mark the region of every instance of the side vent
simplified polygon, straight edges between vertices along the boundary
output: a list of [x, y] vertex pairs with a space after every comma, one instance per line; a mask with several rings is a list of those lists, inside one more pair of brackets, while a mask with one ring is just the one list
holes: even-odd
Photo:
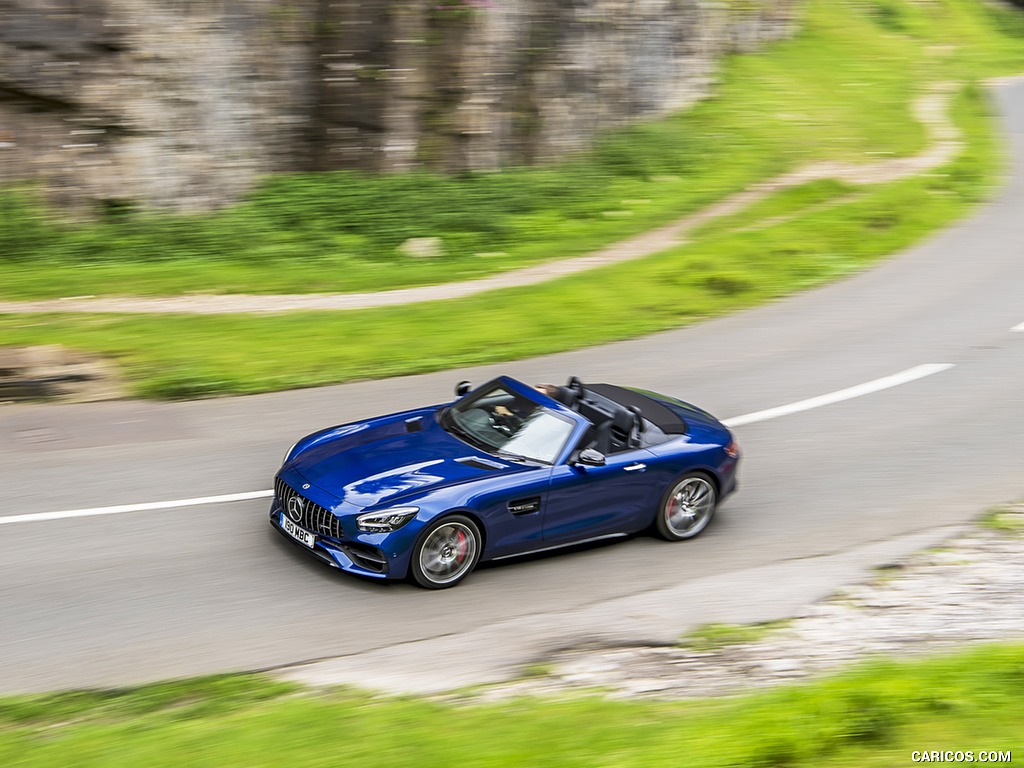
[[513, 500], [508, 503], [508, 510], [514, 516], [520, 516], [527, 515], [539, 512], [541, 504], [540, 496], [521, 499]]
[[418, 416], [405, 420], [406, 433], [418, 432], [422, 430], [422, 417]]

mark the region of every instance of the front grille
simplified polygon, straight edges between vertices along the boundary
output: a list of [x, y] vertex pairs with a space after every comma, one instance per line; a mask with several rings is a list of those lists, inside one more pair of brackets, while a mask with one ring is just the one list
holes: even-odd
[[[318, 534], [336, 539], [341, 539], [341, 527], [340, 520], [328, 510], [306, 498], [279, 478], [275, 478], [275, 495], [281, 508], [289, 518], [304, 528]], [[293, 497], [300, 499], [302, 503], [301, 519], [297, 520], [291, 515], [289, 504]]]

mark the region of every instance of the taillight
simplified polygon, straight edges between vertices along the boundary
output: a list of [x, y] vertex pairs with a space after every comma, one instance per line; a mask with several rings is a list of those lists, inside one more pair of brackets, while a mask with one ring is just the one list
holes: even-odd
[[734, 438], [724, 449], [727, 456], [734, 459], [738, 458], [739, 454], [739, 445]]

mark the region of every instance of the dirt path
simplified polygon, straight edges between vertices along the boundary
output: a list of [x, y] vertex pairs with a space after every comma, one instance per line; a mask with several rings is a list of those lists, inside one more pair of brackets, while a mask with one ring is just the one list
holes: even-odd
[[368, 293], [265, 295], [236, 294], [196, 295], [150, 298], [134, 297], [84, 298], [26, 301], [0, 301], [0, 313], [148, 313], [199, 314], [257, 313], [320, 310], [347, 310], [400, 305], [427, 301], [465, 297], [497, 289], [532, 285], [603, 266], [642, 258], [679, 244], [686, 233], [714, 219], [733, 214], [777, 191], [822, 179], [833, 179], [859, 185], [891, 182], [939, 167], [953, 158], [961, 146], [959, 131], [949, 117], [949, 103], [959, 84], [944, 82], [932, 84], [914, 103], [914, 115], [928, 129], [929, 147], [918, 155], [866, 164], [816, 163], [753, 186], [689, 216], [582, 257], [546, 263], [473, 280]]

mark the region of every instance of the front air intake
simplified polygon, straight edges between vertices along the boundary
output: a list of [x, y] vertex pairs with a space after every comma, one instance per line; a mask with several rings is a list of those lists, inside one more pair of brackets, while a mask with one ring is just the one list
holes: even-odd
[[350, 543], [342, 544], [341, 549], [352, 561], [356, 565], [367, 570], [378, 573], [387, 573], [387, 559], [379, 549], [364, 545]]

